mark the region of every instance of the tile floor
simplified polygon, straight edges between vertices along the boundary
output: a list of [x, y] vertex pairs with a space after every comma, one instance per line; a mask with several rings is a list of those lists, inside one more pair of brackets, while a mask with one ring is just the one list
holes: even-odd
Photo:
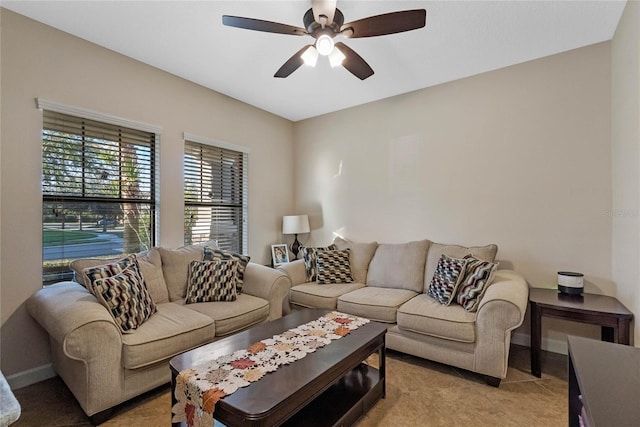
[[[480, 375], [392, 351], [387, 351], [387, 397], [382, 400], [358, 423], [358, 427], [387, 426], [499, 426], [558, 427], [567, 425], [567, 357], [559, 354], [543, 352], [542, 365], [543, 375], [540, 379], [530, 375], [529, 348], [512, 344], [507, 377], [498, 388], [487, 386]], [[18, 427], [31, 426], [91, 426], [88, 419], [62, 381], [57, 377], [14, 391], [22, 406], [22, 416], [14, 426]], [[107, 427], [121, 427], [140, 426], [145, 427], [170, 426], [170, 386], [166, 385], [116, 407], [112, 419], [101, 425]]]

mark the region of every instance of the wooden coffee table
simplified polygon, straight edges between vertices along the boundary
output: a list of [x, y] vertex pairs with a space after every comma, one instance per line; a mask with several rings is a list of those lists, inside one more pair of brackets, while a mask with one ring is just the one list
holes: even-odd
[[[266, 375], [260, 380], [225, 397], [216, 404], [214, 419], [228, 426], [318, 426], [351, 425], [361, 417], [381, 398], [385, 397], [385, 336], [387, 325], [372, 321], [352, 331], [348, 335], [310, 353], [305, 357]], [[244, 348], [254, 343], [316, 319], [327, 313], [326, 310], [307, 309], [295, 312], [279, 319], [258, 325], [245, 331], [195, 349], [174, 357], [170, 362], [172, 377], [172, 405], [176, 403], [174, 395], [176, 375], [181, 371]], [[379, 360], [378, 370], [362, 362], [377, 351]]]

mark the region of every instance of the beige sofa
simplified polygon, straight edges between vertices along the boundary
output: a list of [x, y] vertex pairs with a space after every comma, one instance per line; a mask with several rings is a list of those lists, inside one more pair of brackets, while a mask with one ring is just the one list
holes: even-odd
[[470, 247], [440, 244], [425, 240], [400, 244], [354, 243], [339, 239], [335, 242], [339, 249], [350, 248], [349, 261], [354, 283], [324, 284], [308, 282], [303, 259], [279, 267], [291, 278], [290, 303], [293, 309], [307, 307], [333, 309], [390, 324], [386, 338], [388, 348], [476, 372], [485, 375], [488, 383], [495, 386], [506, 376], [511, 334], [523, 322], [528, 298], [528, 284], [520, 274], [509, 270], [497, 270], [493, 280], [479, 302], [477, 312], [469, 312], [455, 302], [445, 307], [426, 293], [442, 253], [458, 258], [470, 254], [482, 260], [494, 261], [498, 246]]
[[[109, 417], [111, 407], [170, 381], [169, 359], [180, 353], [237, 332], [256, 324], [281, 317], [290, 285], [285, 273], [252, 262], [247, 265], [244, 277], [243, 291], [234, 302], [209, 302], [184, 305], [188, 273], [187, 267], [192, 260], [203, 260], [203, 246], [188, 246], [178, 249], [154, 248], [148, 252], [137, 255], [138, 263], [150, 294], [157, 307], [157, 312], [132, 333], [122, 334], [110, 314], [87, 289], [77, 282], [62, 282], [43, 288], [28, 300], [28, 311], [49, 334], [54, 369], [65, 382], [93, 423], [97, 425]], [[104, 260], [74, 260], [77, 280], [83, 280], [78, 273], [85, 267], [104, 264]]]

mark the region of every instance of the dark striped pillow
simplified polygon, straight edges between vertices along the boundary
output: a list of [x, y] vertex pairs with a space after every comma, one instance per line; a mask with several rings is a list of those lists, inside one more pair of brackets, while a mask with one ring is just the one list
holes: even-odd
[[456, 298], [457, 303], [461, 305], [464, 309], [470, 312], [477, 312], [478, 305], [488, 286], [492, 283], [498, 264], [481, 260], [470, 255], [466, 255], [467, 263], [466, 270], [464, 279], [458, 290]]
[[316, 264], [317, 274], [317, 284], [350, 283], [354, 282], [351, 272], [349, 254], [349, 249], [343, 250], [335, 250], [319, 251], [317, 254]]

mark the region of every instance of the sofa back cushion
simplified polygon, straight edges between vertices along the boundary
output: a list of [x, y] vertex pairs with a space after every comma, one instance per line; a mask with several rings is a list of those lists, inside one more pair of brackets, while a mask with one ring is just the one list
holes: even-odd
[[147, 286], [147, 288], [153, 300], [156, 304], [169, 302], [169, 295], [162, 268], [162, 263], [160, 253], [158, 248], [153, 248], [148, 251], [136, 255], [136, 259], [140, 268], [143, 277]]
[[[169, 295], [170, 301], [185, 299], [189, 273], [189, 266], [192, 261], [202, 261], [204, 253], [204, 245], [192, 245], [190, 246], [184, 246], [176, 249], [172, 249], [161, 247], [158, 248], [162, 261], [162, 268]], [[212, 244], [207, 244], [207, 246], [212, 246]]]
[[389, 288], [405, 289], [417, 292], [423, 292], [424, 286], [424, 277], [426, 257], [431, 243], [428, 239], [400, 244], [379, 244], [369, 266], [366, 282], [367, 286], [373, 286]]
[[455, 258], [463, 258], [468, 255], [472, 255], [480, 260], [492, 262], [494, 261], [498, 250], [498, 246], [494, 244], [490, 244], [485, 246], [480, 246], [468, 247], [457, 245], [449, 245], [433, 242], [430, 247], [426, 259], [426, 263], [424, 277], [424, 288], [422, 292], [428, 292], [429, 287], [432, 280], [441, 256], [445, 254], [450, 257]]
[[355, 282], [360, 283], [366, 283], [369, 266], [378, 245], [376, 241], [369, 243], [358, 243], [340, 238], [335, 238], [334, 243], [340, 251], [341, 250], [349, 249], [349, 258], [351, 273]]

